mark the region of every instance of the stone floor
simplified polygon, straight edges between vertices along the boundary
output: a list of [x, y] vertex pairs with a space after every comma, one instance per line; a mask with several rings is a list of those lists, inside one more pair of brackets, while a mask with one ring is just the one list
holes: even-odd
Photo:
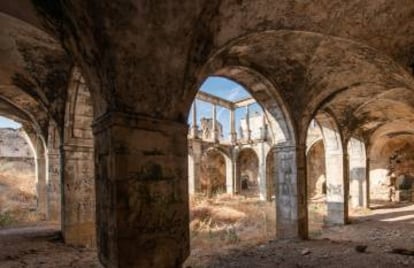
[[[360, 211], [351, 224], [343, 227], [335, 227], [324, 230], [323, 234], [316, 239], [308, 241], [275, 241], [254, 245], [237, 245], [233, 248], [224, 251], [217, 247], [217, 251], [213, 252], [198, 253], [197, 256], [192, 255], [184, 267], [318, 267], [414, 267], [414, 256], [407, 256], [389, 253], [394, 248], [402, 248], [414, 250], [414, 204], [403, 204], [398, 206], [378, 207], [370, 211]], [[57, 225], [42, 225], [20, 228], [0, 230], [0, 267], [4, 268], [19, 267], [47, 268], [56, 267], [100, 267], [97, 261], [96, 252], [90, 249], [69, 247], [63, 244], [60, 239]], [[367, 246], [366, 253], [359, 253], [354, 249], [358, 244]]]

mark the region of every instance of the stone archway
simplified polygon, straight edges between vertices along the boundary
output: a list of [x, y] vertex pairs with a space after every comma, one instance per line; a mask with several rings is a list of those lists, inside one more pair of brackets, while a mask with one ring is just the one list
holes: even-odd
[[[269, 130], [271, 139], [274, 146], [272, 151], [274, 155], [275, 162], [279, 169], [272, 169], [272, 176], [277, 183], [275, 184], [276, 222], [276, 236], [281, 238], [296, 237], [298, 236], [307, 237], [307, 228], [306, 209], [303, 208], [302, 199], [298, 200], [297, 194], [305, 190], [297, 188], [305, 185], [297, 183], [298, 176], [297, 171], [297, 152], [299, 149], [296, 144], [296, 136], [290, 116], [290, 114], [278, 92], [274, 85], [264, 76], [258, 72], [248, 67], [234, 65], [226, 66], [220, 59], [222, 50], [210, 59], [207, 65], [203, 68], [202, 77], [207, 77], [212, 75], [225, 77], [234, 81], [242, 85], [262, 107], [269, 123]], [[204, 80], [199, 79], [199, 85]]]
[[318, 139], [310, 145], [310, 148], [308, 148], [306, 157], [307, 161], [307, 198], [309, 230], [311, 234], [316, 234], [321, 230], [325, 223], [325, 218], [327, 213], [326, 198], [326, 170], [325, 166], [326, 162], [325, 147], [322, 139]]
[[308, 198], [317, 198], [322, 196], [326, 194], [326, 179], [325, 156], [325, 152], [323, 140], [319, 140], [313, 144], [308, 150], [307, 155], [307, 179], [308, 177], [307, 184], [307, 192]]
[[[395, 202], [406, 201], [410, 201], [414, 200], [412, 193], [414, 186], [414, 158], [413, 154], [414, 146], [414, 135], [408, 131], [399, 135], [383, 135], [377, 136], [373, 142], [369, 151], [369, 193], [370, 203], [377, 205], [390, 201]], [[395, 175], [394, 189], [390, 188], [391, 184], [390, 177], [391, 172]]]
[[238, 153], [237, 160], [237, 185], [240, 190], [240, 194], [248, 196], [259, 196], [260, 192], [259, 186], [260, 182], [259, 175], [259, 159], [255, 151], [252, 149], [246, 148], [248, 149], [243, 149]]
[[226, 158], [223, 153], [218, 150], [211, 149], [207, 151], [202, 155], [200, 163], [200, 188], [202, 192], [206, 193], [209, 198], [220, 193], [226, 193]]

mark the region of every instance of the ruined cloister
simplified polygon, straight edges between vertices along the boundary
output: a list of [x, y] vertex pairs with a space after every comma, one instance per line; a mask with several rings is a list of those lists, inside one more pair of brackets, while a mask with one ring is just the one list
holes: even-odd
[[[267, 185], [271, 180], [267, 176], [268, 164], [266, 160], [272, 146], [267, 130], [268, 126], [268, 121], [263, 111], [251, 114], [249, 106], [256, 103], [254, 99], [250, 97], [233, 102], [201, 91], [196, 95], [196, 100], [202, 100], [212, 106], [212, 115], [208, 118], [202, 118], [200, 124], [200, 130], [197, 121], [197, 102], [194, 100], [191, 112], [191, 121], [188, 140], [189, 146], [188, 150], [189, 160], [189, 194], [202, 191], [213, 191], [207, 187], [217, 186], [223, 192], [234, 194], [245, 193], [251, 195], [256, 195], [263, 200], [268, 200], [272, 197], [267, 189]], [[221, 185], [217, 185], [209, 180], [214, 180], [213, 175], [203, 178], [203, 175], [208, 175], [208, 168], [215, 168], [209, 160], [209, 156], [214, 153], [219, 154], [224, 160], [222, 165], [225, 171], [219, 180]], [[224, 137], [222, 124], [217, 119], [217, 106], [223, 107], [229, 110], [229, 130], [228, 137]], [[240, 131], [236, 132], [236, 117], [235, 112], [236, 108], [244, 110], [245, 115], [240, 126]], [[252, 129], [256, 130], [252, 134]], [[210, 167], [205, 166], [210, 164]]]
[[[192, 243], [194, 209], [190, 201], [199, 194], [208, 203], [245, 202], [252, 199], [255, 205], [272, 211], [271, 226], [266, 225], [267, 240], [255, 246], [237, 238], [229, 251], [223, 244], [213, 246], [224, 252], [206, 253], [209, 257], [200, 267], [352, 267], [406, 267], [414, 264], [410, 256], [387, 254], [365, 234], [391, 232], [386, 240], [391, 249], [401, 248], [414, 255], [412, 246], [414, 186], [414, 2], [408, 0], [370, 1], [266, 1], [123, 1], [60, 1], [17, 0], [0, 2], [0, 115], [19, 124], [19, 129], [0, 129], [0, 225], [8, 214], [8, 202], [26, 202], [25, 215], [37, 214], [35, 228], [20, 226], [0, 228], [0, 246], [6, 249], [0, 255], [0, 266], [29, 267], [181, 267], [196, 267], [200, 250]], [[35, 235], [38, 229], [43, 236], [39, 240], [56, 233], [61, 244], [48, 243], [48, 249], [32, 259], [10, 246], [29, 233]], [[237, 99], [230, 99], [201, 90], [209, 78], [227, 79], [241, 86], [250, 96]], [[356, 250], [344, 250], [349, 243], [367, 245], [369, 253], [362, 262]], [[27, 182], [6, 178], [27, 170]], [[200, 102], [209, 107], [211, 114], [200, 118]], [[218, 119], [218, 109], [224, 109], [229, 118], [223, 122]], [[80, 249], [69, 257], [60, 257], [60, 251]], [[328, 252], [332, 249], [336, 256], [316, 255], [322, 248]], [[37, 242], [29, 241], [20, 244], [29, 248]], [[262, 220], [243, 215], [252, 222]], [[254, 112], [250, 109], [253, 104], [260, 108]]]

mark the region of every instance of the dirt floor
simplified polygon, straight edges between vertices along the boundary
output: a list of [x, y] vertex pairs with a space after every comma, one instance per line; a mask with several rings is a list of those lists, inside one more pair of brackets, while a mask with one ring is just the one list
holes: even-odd
[[[309, 241], [272, 241], [244, 240], [241, 232], [240, 239], [231, 243], [220, 243], [213, 239], [216, 246], [204, 251], [194, 248], [190, 257], [184, 267], [319, 267], [414, 267], [414, 256], [407, 256], [390, 253], [393, 248], [401, 248], [414, 250], [414, 204], [401, 204], [400, 205], [380, 206], [374, 209], [357, 211], [350, 225], [325, 229], [319, 237]], [[0, 230], [0, 267], [4, 268], [19, 267], [100, 267], [97, 261], [95, 250], [70, 247], [63, 244], [60, 239], [57, 225], [40, 225], [29, 227]], [[355, 246], [367, 246], [366, 253], [360, 253], [355, 250]]]
[[0, 268], [18, 268], [22, 267], [39, 268], [75, 267], [78, 268], [101, 267], [98, 263], [95, 250], [67, 246], [63, 244], [58, 230], [59, 226], [50, 224], [41, 224], [43, 225], [15, 228], [11, 228], [0, 230]]
[[0, 159], [0, 227], [16, 226], [17, 225], [34, 223], [44, 219], [44, 215], [40, 215], [37, 210], [37, 200], [36, 181], [34, 161], [33, 159], [22, 159], [18, 158], [14, 159]]
[[[207, 252], [193, 251], [185, 265], [189, 267], [293, 267], [381, 267], [387, 268], [392, 267], [414, 267], [414, 257], [391, 253], [392, 249], [400, 248], [414, 250], [414, 204], [392, 204], [377, 206], [370, 210], [352, 211], [351, 225], [332, 227], [324, 229], [318, 233], [314, 233], [312, 241], [278, 241], [270, 240], [257, 243], [249, 243], [249, 241], [243, 241], [225, 249], [217, 247], [215, 251]], [[360, 253], [356, 251], [356, 246], [367, 246], [365, 253]]]

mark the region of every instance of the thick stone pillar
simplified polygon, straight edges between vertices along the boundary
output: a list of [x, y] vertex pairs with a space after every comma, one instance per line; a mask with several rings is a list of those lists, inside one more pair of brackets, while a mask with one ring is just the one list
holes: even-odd
[[[371, 197], [370, 192], [370, 161], [368, 157], [366, 155], [366, 199], [366, 208], [370, 208], [370, 201]], [[367, 152], [366, 150], [365, 152]]]
[[352, 137], [348, 143], [349, 174], [349, 178], [350, 188], [349, 187], [350, 205], [354, 208], [361, 207], [368, 208], [368, 194], [367, 171], [366, 167], [367, 161], [365, 155], [365, 147], [364, 142], [360, 140]]
[[95, 247], [96, 243], [95, 216], [95, 195], [93, 151], [93, 147], [72, 145], [64, 145], [61, 150], [63, 169], [63, 175], [62, 179], [63, 185], [63, 198], [62, 231], [65, 243], [78, 246]]
[[42, 154], [37, 155], [36, 159], [37, 181], [38, 203], [38, 208], [39, 214], [41, 214], [44, 219], [48, 219], [48, 197], [47, 176], [47, 162], [44, 153]]
[[226, 193], [231, 194], [235, 193], [234, 192], [234, 169], [235, 165], [233, 160], [229, 157], [225, 157], [226, 169]]
[[307, 171], [306, 166], [306, 146], [307, 145], [303, 144], [296, 147], [297, 174], [298, 199], [298, 231], [300, 238], [305, 239], [309, 239], [308, 230], [308, 217], [307, 196], [307, 184], [306, 180], [307, 176], [306, 171]]
[[340, 151], [330, 150], [329, 146], [328, 148], [325, 148], [325, 157], [326, 175], [327, 195], [326, 193], [327, 211], [326, 222], [328, 225], [345, 224], [347, 220], [347, 202], [345, 185], [344, 180], [344, 154]]
[[233, 164], [233, 193], [236, 194], [240, 194], [241, 192], [240, 170], [240, 168], [238, 160], [239, 151], [235, 148], [237, 147], [233, 147], [231, 156]]
[[200, 177], [201, 161], [202, 147], [202, 143], [200, 139], [195, 139], [193, 140], [189, 140], [191, 148], [192, 153], [189, 156], [188, 174], [189, 180], [189, 194], [193, 194], [200, 191]]
[[307, 236], [303, 233], [300, 218], [300, 209], [302, 209], [303, 204], [302, 200], [303, 198], [301, 192], [299, 191], [298, 174], [302, 174], [302, 167], [300, 171], [297, 162], [297, 146], [284, 146], [282, 147], [275, 147], [274, 151], [274, 165], [278, 168], [274, 169], [276, 198], [276, 234], [279, 239], [288, 239]]
[[[98, 242], [100, 260], [107, 267], [180, 267], [189, 254], [189, 220], [187, 166], [187, 125], [179, 123], [135, 115], [119, 113], [109, 113], [94, 122], [96, 173]], [[152, 142], [147, 142], [150, 136]]]
[[267, 200], [268, 198], [268, 192], [267, 187], [268, 189], [267, 176], [267, 168], [266, 153], [265, 146], [264, 142], [260, 142], [258, 145], [259, 149], [258, 158], [258, 166], [259, 186], [259, 194], [260, 200]]
[[61, 171], [60, 156], [58, 152], [52, 149], [53, 150], [49, 150], [48, 157], [48, 182], [47, 189], [48, 195], [47, 193], [48, 213], [48, 220], [55, 222], [61, 222], [61, 175]]
[[35, 169], [37, 185], [36, 184], [37, 196], [37, 211], [41, 218], [45, 220], [48, 219], [48, 184], [47, 186], [48, 174], [47, 169], [48, 167], [47, 154], [45, 153], [46, 149], [42, 140], [35, 132], [27, 131], [23, 132], [26, 139], [31, 146], [34, 153], [35, 163]]
[[347, 155], [342, 145], [342, 137], [338, 127], [333, 117], [326, 113], [321, 113], [316, 116], [316, 120], [321, 127], [325, 149], [326, 187], [327, 191], [326, 195], [327, 213], [325, 224], [330, 225], [339, 225], [347, 223], [348, 211], [348, 193], [349, 185], [346, 181], [348, 177], [345, 173], [348, 173], [348, 168], [344, 166], [348, 164], [348, 162], [345, 156]]

